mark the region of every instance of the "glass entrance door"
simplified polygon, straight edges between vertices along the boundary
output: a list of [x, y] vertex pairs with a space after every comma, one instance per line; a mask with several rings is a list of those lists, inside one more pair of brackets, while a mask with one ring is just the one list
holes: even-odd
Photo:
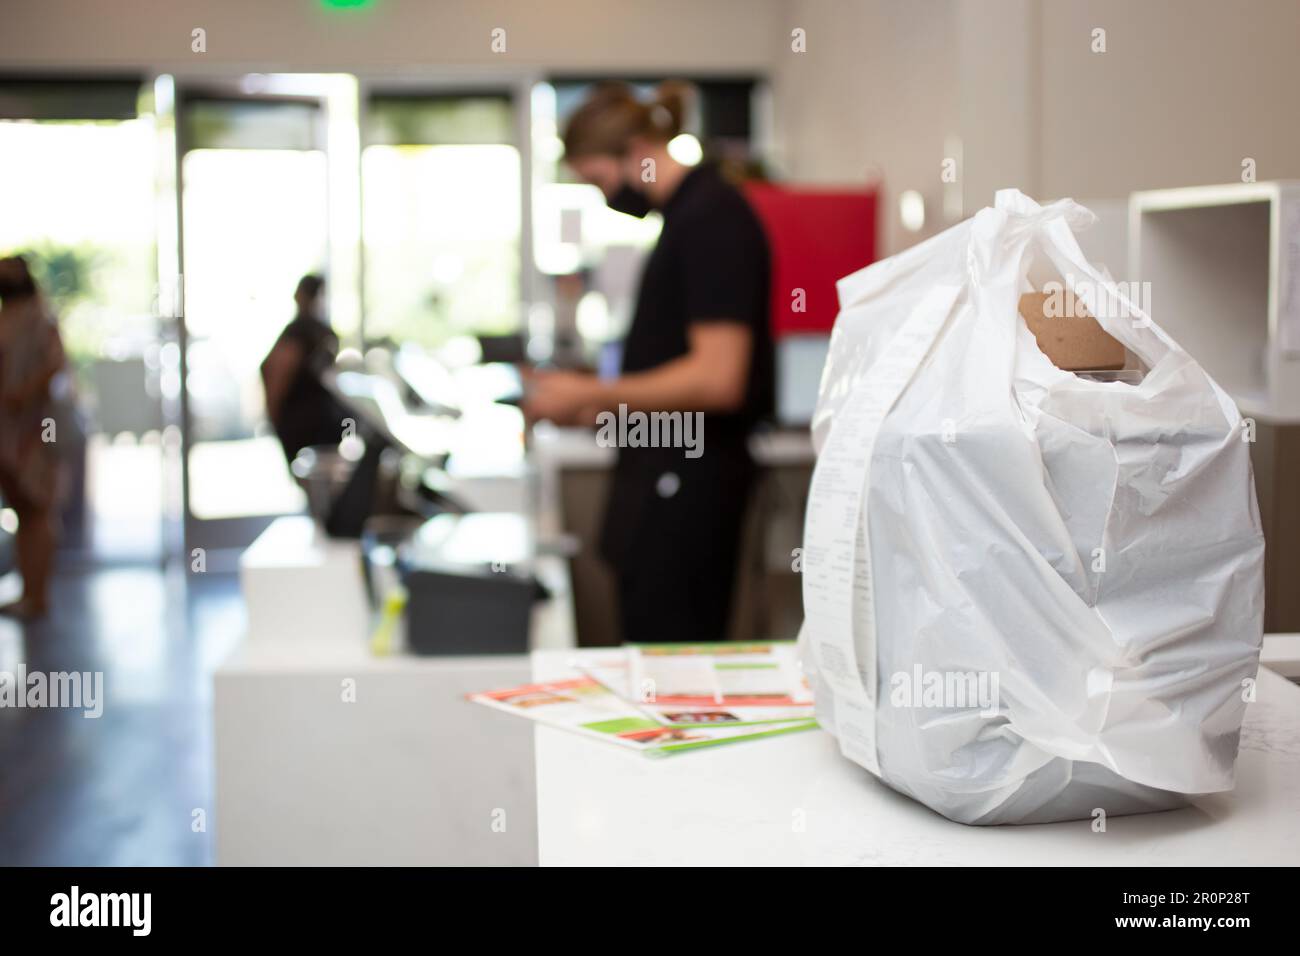
[[305, 502], [265, 417], [259, 366], [294, 312], [293, 292], [301, 275], [328, 271], [330, 212], [324, 100], [210, 89], [182, 89], [179, 102], [182, 259], [184, 274], [184, 376], [186, 548], [224, 549], [246, 546], [275, 516], [302, 511]]

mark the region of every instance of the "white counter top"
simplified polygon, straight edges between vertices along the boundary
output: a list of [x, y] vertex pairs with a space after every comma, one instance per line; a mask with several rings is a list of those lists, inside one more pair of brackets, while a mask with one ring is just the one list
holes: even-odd
[[[1234, 792], [1205, 796], [1184, 810], [1108, 819], [1106, 833], [1093, 832], [1090, 820], [1019, 827], [971, 827], [953, 823], [887, 787], [840, 755], [832, 736], [819, 730], [653, 760], [552, 728], [536, 728], [539, 861], [543, 865], [907, 865], [1294, 865], [1300, 858], [1300, 689], [1271, 671], [1260, 670], [1257, 702], [1247, 710]], [[537, 680], [572, 676], [570, 652], [544, 651], [532, 655]]]
[[1273, 634], [1265, 635], [1260, 657], [1261, 665], [1291, 680], [1300, 680], [1300, 634]]

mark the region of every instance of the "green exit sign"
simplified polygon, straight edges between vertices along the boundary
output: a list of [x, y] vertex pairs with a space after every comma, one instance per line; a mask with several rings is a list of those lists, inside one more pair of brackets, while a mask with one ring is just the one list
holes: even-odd
[[365, 8], [373, 5], [374, 0], [320, 0], [323, 6], [330, 9], [354, 9]]

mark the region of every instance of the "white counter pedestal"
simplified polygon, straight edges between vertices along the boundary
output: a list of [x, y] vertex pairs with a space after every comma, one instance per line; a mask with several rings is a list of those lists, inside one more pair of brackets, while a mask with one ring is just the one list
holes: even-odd
[[[1294, 865], [1300, 858], [1300, 690], [1272, 671], [1260, 670], [1257, 702], [1248, 707], [1234, 792], [1205, 796], [1184, 810], [1108, 819], [1106, 833], [1093, 832], [1090, 820], [1030, 826], [974, 827], [953, 823], [891, 789], [839, 754], [835, 740], [821, 729], [653, 760], [552, 728], [536, 729], [539, 858], [541, 865], [1061, 865]], [[534, 678], [556, 679], [570, 674], [567, 654], [543, 652], [534, 655]]]
[[240, 556], [240, 581], [247, 612], [247, 639], [254, 642], [304, 642], [318, 648], [323, 642], [351, 645], [356, 637], [369, 633], [370, 611], [364, 584], [358, 541], [329, 539], [308, 516], [293, 516], [277, 518]]
[[248, 643], [215, 676], [216, 822], [217, 863], [227, 865], [530, 865], [537, 862], [532, 727], [523, 721], [465, 700], [466, 693], [528, 682], [527, 656], [456, 658], [370, 657], [358, 639], [354, 652], [324, 647], [305, 657], [301, 647]]
[[[246, 553], [240, 565], [249, 618], [249, 637], [214, 676], [217, 862], [222, 865], [529, 865], [537, 863], [532, 726], [526, 722], [465, 700], [465, 694], [528, 683], [531, 669], [527, 655], [463, 657], [372, 656], [366, 647], [370, 624], [356, 543], [323, 539], [306, 519], [278, 519]], [[535, 607], [530, 638], [533, 647], [565, 647], [573, 644], [572, 604], [563, 560], [552, 557], [538, 559], [535, 570], [553, 597]]]

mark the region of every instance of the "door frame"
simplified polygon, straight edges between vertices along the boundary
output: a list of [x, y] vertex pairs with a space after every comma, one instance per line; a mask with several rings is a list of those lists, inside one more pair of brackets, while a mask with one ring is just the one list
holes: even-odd
[[[190, 455], [194, 445], [192, 413], [189, 392], [189, 333], [186, 309], [185, 280], [184, 157], [197, 146], [187, 141], [184, 118], [186, 103], [204, 99], [257, 102], [279, 102], [308, 104], [319, 110], [322, 118], [327, 116], [327, 96], [249, 89], [245, 82], [247, 77], [267, 74], [225, 72], [219, 75], [202, 74], [174, 76], [174, 102], [176, 255], [178, 260], [176, 305], [170, 317], [173, 335], [179, 351], [180, 390], [177, 411], [180, 427], [181, 538], [186, 561], [212, 551], [226, 551], [245, 548], [282, 514], [254, 515], [220, 518], [198, 518], [191, 509], [191, 472]], [[321, 149], [328, 155], [328, 141], [321, 135]], [[319, 74], [294, 74], [308, 79]], [[331, 236], [326, 235], [327, 258]]]

